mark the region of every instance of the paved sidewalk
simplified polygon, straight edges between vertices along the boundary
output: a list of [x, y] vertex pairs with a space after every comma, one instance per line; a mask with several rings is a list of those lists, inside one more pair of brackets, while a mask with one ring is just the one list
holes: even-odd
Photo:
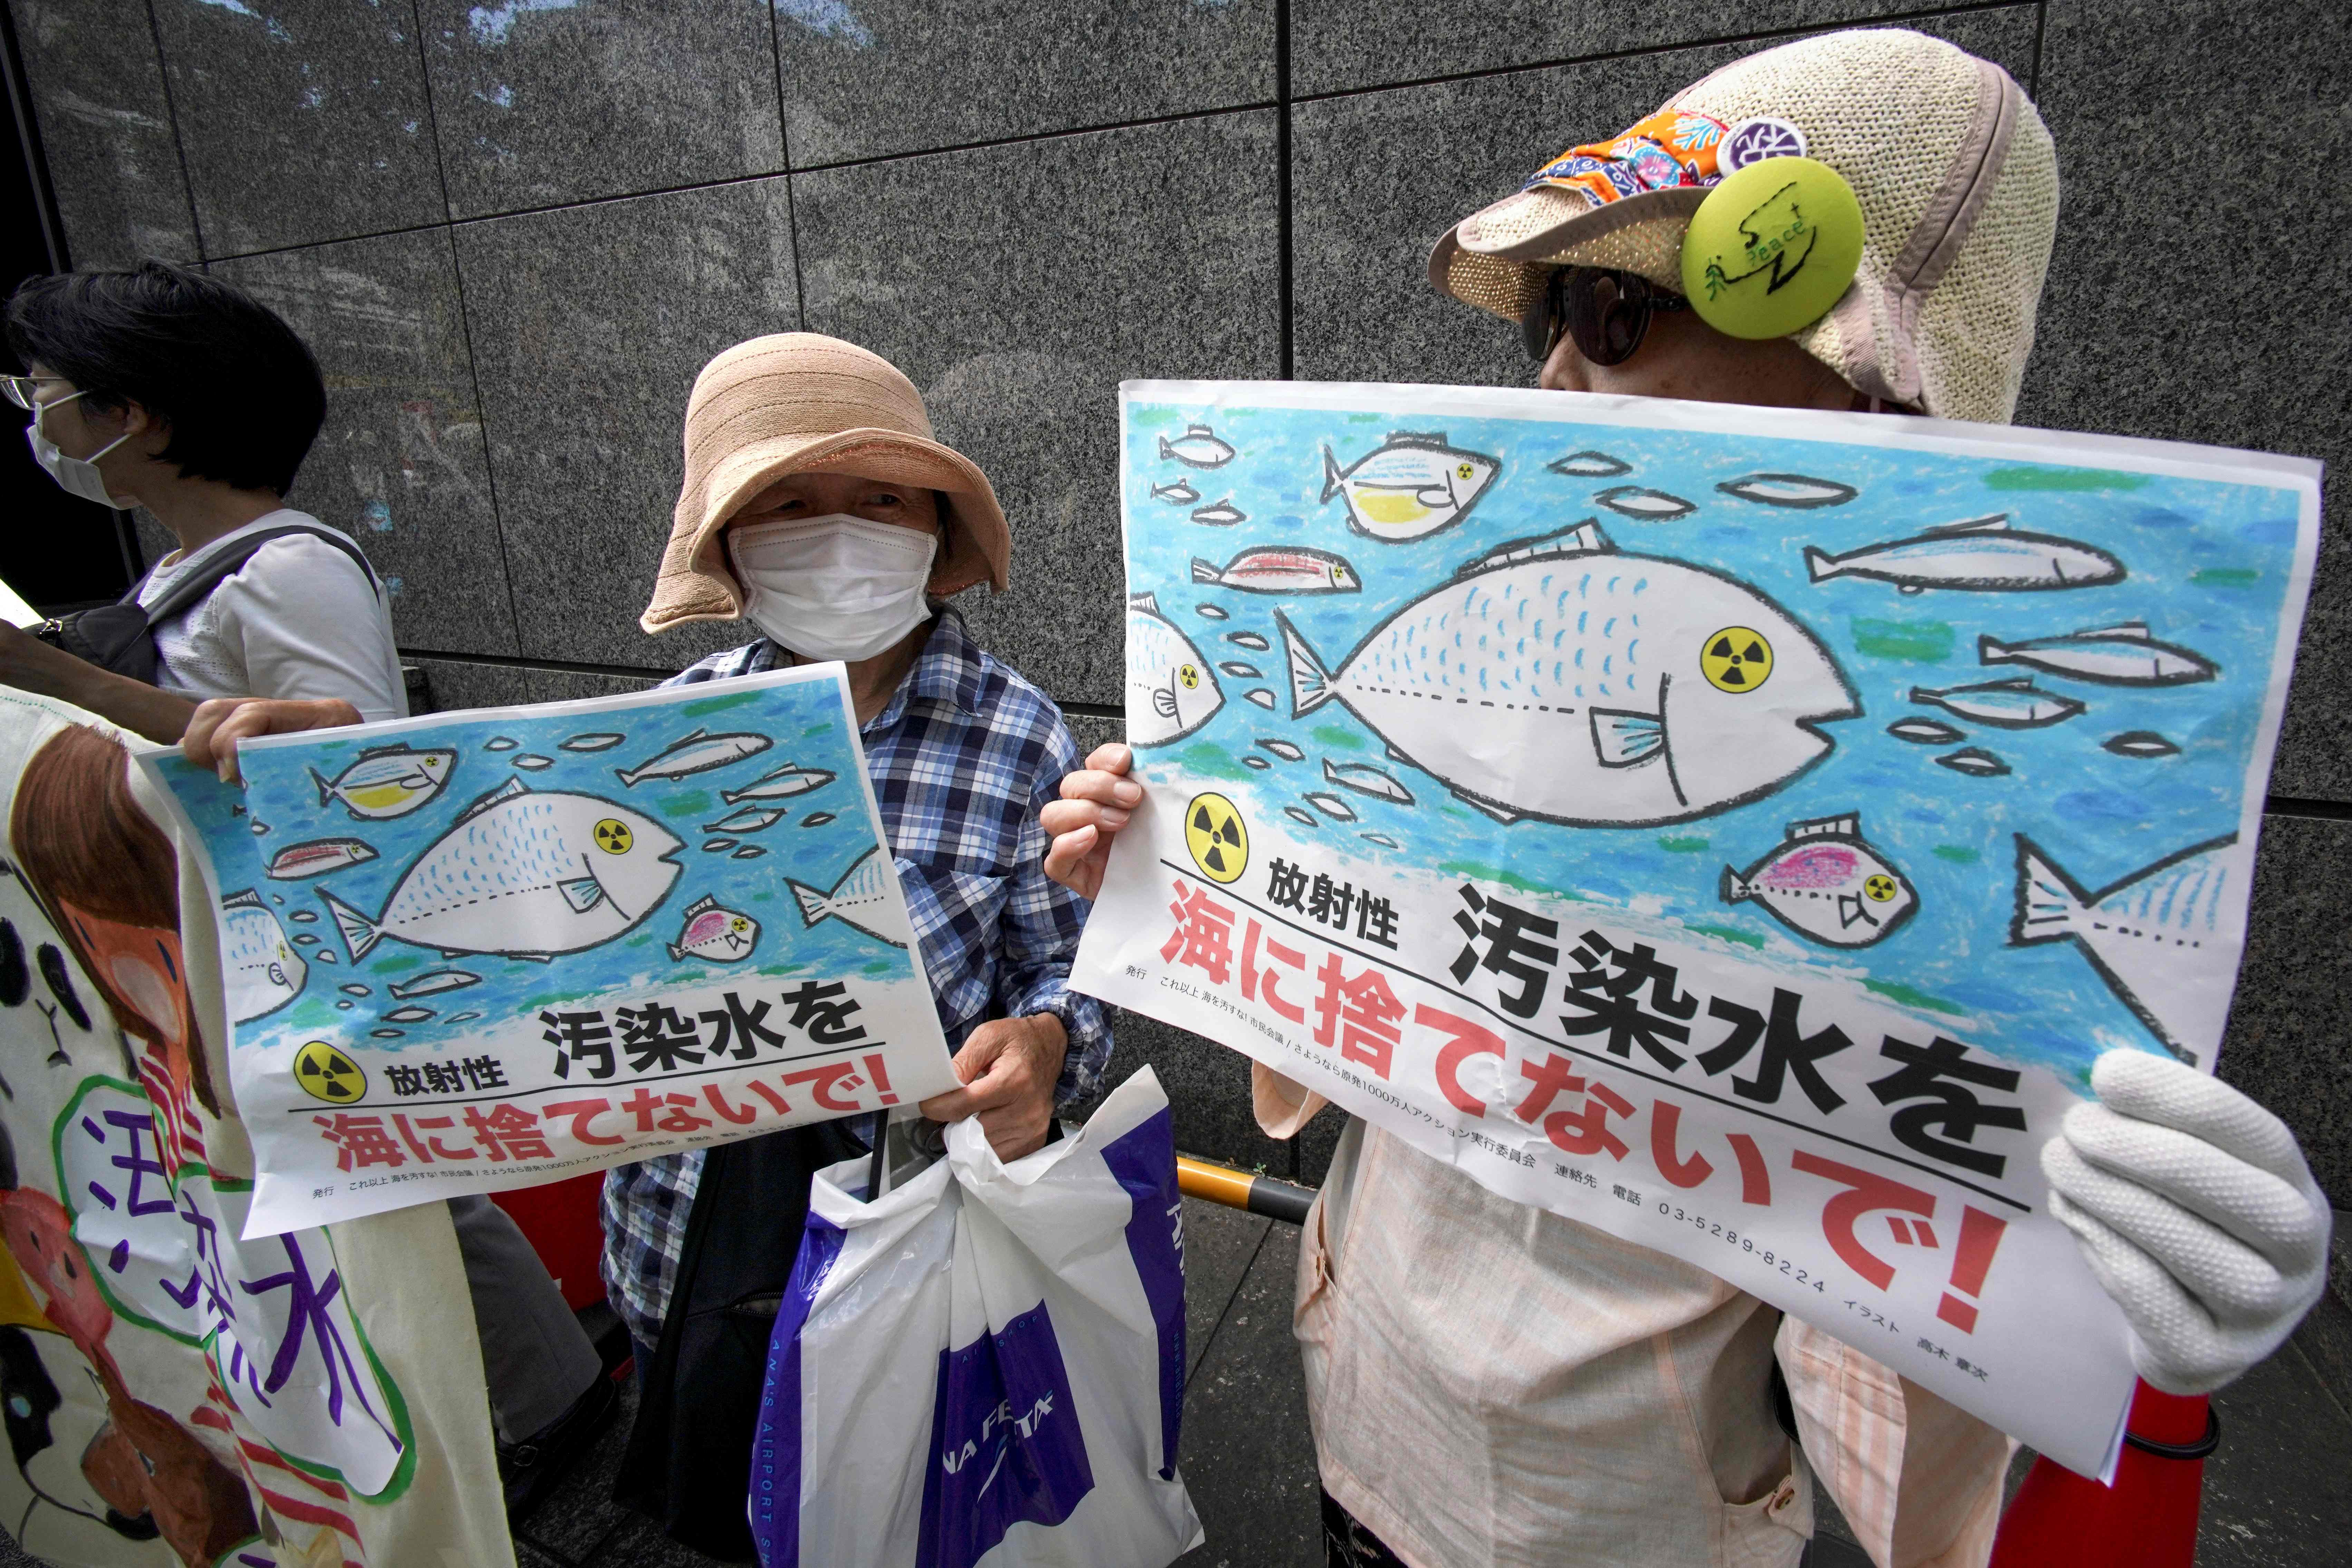
[[[1209, 1540], [1181, 1561], [1181, 1568], [1321, 1568], [1316, 1482], [1299, 1363], [1289, 1324], [1298, 1234], [1290, 1226], [1189, 1199], [1185, 1203], [1189, 1364], [1181, 1464]], [[2284, 1349], [2215, 1399], [2223, 1425], [2222, 1447], [2208, 1466], [2199, 1568], [2334, 1568], [2352, 1551], [2352, 1313], [2332, 1295]], [[591, 1460], [517, 1534], [521, 1568], [716, 1568], [714, 1560], [667, 1542], [654, 1527], [607, 1500], [635, 1402], [633, 1396]], [[1862, 1568], [1866, 1562], [1834, 1515], [1824, 1516], [1808, 1568]], [[0, 1535], [0, 1568], [36, 1564]], [[2021, 1455], [2011, 1478], [2021, 1477], [2032, 1456]]]

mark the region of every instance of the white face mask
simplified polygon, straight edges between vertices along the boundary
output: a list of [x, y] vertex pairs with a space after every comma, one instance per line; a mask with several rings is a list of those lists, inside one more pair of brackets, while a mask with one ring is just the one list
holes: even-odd
[[111, 496], [95, 462], [130, 438], [128, 432], [87, 459], [67, 456], [40, 431], [40, 420], [47, 408], [86, 395], [80, 390], [39, 407], [26, 428], [26, 438], [36, 462], [68, 494], [98, 504], [126, 510], [139, 504], [135, 499], [119, 499]]
[[811, 659], [854, 661], [882, 654], [930, 617], [925, 595], [939, 542], [937, 535], [842, 514], [754, 525], [727, 534], [730, 559], [746, 593], [745, 615], [775, 641]]

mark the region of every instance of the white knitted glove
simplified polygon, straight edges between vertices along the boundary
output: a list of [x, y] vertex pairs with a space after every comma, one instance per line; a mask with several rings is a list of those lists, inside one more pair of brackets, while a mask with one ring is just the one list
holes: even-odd
[[2224, 1385], [2274, 1351], [2315, 1303], [2325, 1285], [2331, 1215], [2290, 1131], [2278, 1119], [2233, 1088], [2169, 1058], [2118, 1048], [2096, 1059], [2091, 1079], [2099, 1102], [2072, 1109], [2041, 1155], [2053, 1214], [2073, 1231], [2094, 1273], [2130, 1322], [2136, 1367], [2147, 1382], [2168, 1394], [2199, 1394]]

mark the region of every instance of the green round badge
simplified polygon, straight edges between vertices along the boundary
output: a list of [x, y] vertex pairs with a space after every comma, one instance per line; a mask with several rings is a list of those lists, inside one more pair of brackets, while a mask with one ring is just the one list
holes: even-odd
[[1727, 176], [1706, 196], [1689, 224], [1680, 258], [1685, 294], [1703, 320], [1731, 337], [1756, 340], [1789, 335], [1819, 320], [1835, 305], [1856, 274], [1864, 246], [1864, 216], [1850, 185], [1835, 170], [1812, 158], [1786, 156], [1763, 159]]

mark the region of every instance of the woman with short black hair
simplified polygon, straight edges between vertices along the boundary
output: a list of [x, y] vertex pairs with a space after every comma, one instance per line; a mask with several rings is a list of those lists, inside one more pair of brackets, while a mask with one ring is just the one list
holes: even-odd
[[[31, 374], [5, 380], [7, 396], [33, 416], [26, 433], [37, 460], [68, 493], [120, 509], [143, 505], [179, 542], [132, 592], [136, 603], [153, 611], [153, 685], [65, 651], [75, 644], [58, 628], [39, 638], [0, 626], [0, 682], [61, 698], [156, 740], [177, 741], [199, 700], [234, 695], [343, 700], [368, 721], [405, 715], [404, 693], [383, 591], [354, 543], [283, 500], [324, 420], [324, 384], [310, 352], [281, 319], [239, 289], [198, 271], [152, 259], [133, 270], [72, 273], [30, 279], [7, 302], [5, 336]], [[174, 589], [204, 584], [208, 573], [218, 577], [192, 597]]]

